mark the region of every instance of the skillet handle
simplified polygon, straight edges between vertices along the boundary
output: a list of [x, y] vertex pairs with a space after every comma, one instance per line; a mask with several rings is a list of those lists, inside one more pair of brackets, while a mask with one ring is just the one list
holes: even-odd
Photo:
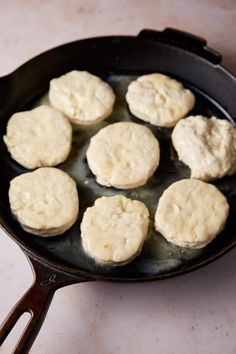
[[146, 29], [142, 30], [138, 35], [139, 38], [172, 45], [181, 48], [198, 55], [216, 65], [220, 63], [222, 59], [221, 55], [217, 52], [207, 46], [206, 40], [198, 36], [186, 32], [171, 28], [167, 28], [162, 31], [158, 31]]
[[31, 317], [24, 331], [14, 349], [12, 354], [24, 354], [28, 353], [35, 340], [40, 329], [43, 323], [53, 297], [56, 290], [64, 286], [80, 282], [86, 281], [85, 279], [81, 279], [72, 275], [69, 275], [50, 266], [44, 265], [36, 259], [30, 257], [29, 261], [32, 267], [34, 274], [34, 281], [32, 285], [11, 311], [8, 316], [0, 327], [0, 346], [1, 346], [21, 316], [25, 313], [30, 313]]
[[11, 76], [9, 75], [1, 77], [0, 78], [0, 98], [1, 96], [0, 105], [0, 119], [1, 119], [6, 115], [8, 115], [11, 110], [9, 97], [10, 97], [12, 92], [11, 91], [12, 86], [11, 83]]

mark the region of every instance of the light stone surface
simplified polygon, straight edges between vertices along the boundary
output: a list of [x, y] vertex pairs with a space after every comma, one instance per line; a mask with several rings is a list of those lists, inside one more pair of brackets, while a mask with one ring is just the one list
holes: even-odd
[[[233, 250], [222, 258], [208, 266], [190, 274], [164, 281], [144, 283], [114, 283], [98, 282], [73, 285], [60, 290], [56, 293], [43, 326], [30, 352], [32, 354], [128, 354], [132, 353], [143, 354], [151, 353], [168, 354], [223, 354], [234, 354], [236, 350], [236, 338], [235, 334], [236, 320], [236, 250]], [[94, 1], [71, 0], [41, 1], [13, 0], [0, 2], [1, 55], [0, 76], [5, 75], [35, 55], [52, 47], [66, 42], [93, 36], [115, 34], [136, 34], [143, 28], [161, 29], [165, 27], [174, 27], [195, 33], [208, 39], [209, 46], [221, 52], [224, 57], [223, 64], [236, 74], [236, 41], [235, 32], [236, 2], [232, 0], [146, 0], [112, 0]], [[32, 279], [31, 269], [21, 250], [4, 232], [0, 230], [0, 321], [3, 320], [12, 307], [29, 286]], [[19, 328], [0, 349], [0, 354], [9, 354], [12, 347], [21, 332]]]

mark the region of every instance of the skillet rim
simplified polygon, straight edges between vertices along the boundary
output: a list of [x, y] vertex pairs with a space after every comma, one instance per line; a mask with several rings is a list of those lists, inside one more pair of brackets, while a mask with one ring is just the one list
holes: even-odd
[[[91, 280], [99, 280], [124, 282], [125, 281], [143, 281], [160, 280], [173, 277], [191, 272], [213, 262], [228, 252], [236, 246], [236, 239], [231, 243], [223, 248], [220, 252], [194, 265], [189, 266], [186, 268], [180, 268], [170, 273], [161, 274], [153, 276], [145, 276], [132, 278], [128, 277], [115, 277], [88, 272], [72, 266], [71, 267], [63, 264], [60, 264], [46, 256], [40, 254], [29, 246], [25, 244], [8, 230], [8, 228], [4, 221], [0, 210], [0, 227], [10, 238], [16, 242], [16, 243], [30, 259], [35, 259], [47, 266], [78, 277], [79, 278], [83, 278], [88, 281]], [[33, 64], [38, 60], [60, 49], [79, 44], [83, 42], [94, 42], [94, 40], [105, 40], [109, 39], [113, 40], [128, 39], [136, 39], [144, 41], [148, 40], [155, 43], [153, 40], [133, 35], [134, 36], [126, 35], [111, 35], [107, 36], [101, 36], [91, 37], [73, 41], [56, 46], [45, 51], [33, 57], [5, 76], [0, 77], [0, 82], [6, 80], [14, 79], [23, 70], [27, 70], [27, 67]], [[155, 41], [160, 45], [164, 46], [175, 47], [179, 50], [184, 51], [191, 55], [196, 56], [198, 60], [202, 60], [207, 62], [215, 68], [222, 71], [222, 74], [227, 76], [231, 79], [236, 82], [236, 78], [232, 72], [219, 63], [216, 64], [201, 56], [177, 45]]]

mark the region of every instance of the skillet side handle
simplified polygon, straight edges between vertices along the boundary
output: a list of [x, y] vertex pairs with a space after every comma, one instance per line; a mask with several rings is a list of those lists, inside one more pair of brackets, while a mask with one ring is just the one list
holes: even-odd
[[221, 54], [214, 50], [208, 47], [206, 40], [198, 36], [186, 32], [171, 28], [167, 28], [162, 31], [158, 31], [146, 29], [142, 30], [138, 35], [139, 38], [161, 43], [172, 45], [186, 50], [195, 54], [209, 61], [213, 64], [217, 65], [221, 63], [222, 58]]
[[40, 329], [43, 323], [53, 297], [56, 290], [62, 287], [75, 283], [87, 281], [85, 279], [81, 279], [76, 276], [66, 274], [50, 266], [45, 266], [40, 262], [32, 258], [29, 260], [34, 273], [34, 281], [32, 285], [11, 311], [8, 316], [0, 327], [0, 346], [1, 346], [14, 327], [21, 316], [25, 313], [30, 313], [31, 317], [24, 331], [14, 349], [12, 354], [24, 354], [28, 353], [35, 340]]

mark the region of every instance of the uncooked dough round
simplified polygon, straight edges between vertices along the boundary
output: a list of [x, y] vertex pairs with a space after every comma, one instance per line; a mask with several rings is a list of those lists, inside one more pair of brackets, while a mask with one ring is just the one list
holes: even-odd
[[155, 217], [155, 229], [159, 232], [169, 241], [181, 247], [194, 248], [201, 248], [205, 246], [215, 238], [223, 229], [229, 213], [229, 207], [226, 197], [214, 186], [196, 179], [185, 179], [174, 183], [166, 189], [159, 200]]
[[236, 172], [236, 129], [228, 120], [218, 119], [215, 117], [207, 118], [203, 116], [190, 116], [178, 122], [172, 133], [172, 142], [178, 154], [179, 159], [189, 166], [191, 170], [191, 178], [196, 178], [207, 181], [222, 177], [226, 175], [231, 175]]
[[85, 71], [78, 71], [74, 70], [60, 77], [53, 79], [50, 83], [49, 98], [51, 105], [63, 113], [74, 123], [84, 125], [97, 123], [108, 117], [112, 112], [115, 100], [115, 96], [113, 91], [109, 84], [100, 79], [100, 78]]
[[181, 83], [165, 75], [157, 73], [140, 76], [138, 79], [130, 83], [126, 96], [127, 103], [132, 114], [141, 119], [154, 125], [164, 127], [172, 127], [192, 109], [195, 103], [195, 98], [193, 94], [190, 90], [184, 88]]
[[122, 265], [129, 262], [140, 253], [144, 242], [148, 235], [149, 219], [149, 212], [145, 205], [139, 201], [129, 199], [122, 195], [118, 195], [110, 197], [102, 197], [96, 200], [94, 206], [90, 207], [85, 211], [81, 225], [81, 235], [83, 248], [88, 255], [100, 263], [106, 263], [110, 265]]
[[66, 118], [58, 111], [48, 106], [40, 106], [29, 111], [15, 113], [8, 122], [7, 129], [7, 133], [3, 139], [13, 159], [23, 166], [30, 169], [45, 166], [54, 166], [66, 160], [70, 152], [72, 139], [72, 127]]
[[20, 223], [23, 229], [33, 234], [41, 236], [55, 236], [63, 233], [73, 225], [77, 219], [79, 207], [79, 202], [76, 184], [74, 180], [66, 173], [59, 169], [46, 167], [37, 169], [33, 172], [23, 174], [16, 177], [10, 182], [9, 196], [10, 206], [13, 213]]
[[152, 176], [159, 164], [159, 158], [160, 154], [159, 143], [149, 128], [142, 125], [130, 122], [121, 122], [109, 125], [99, 131], [96, 135], [91, 138], [89, 147], [87, 151], [87, 158], [88, 164], [91, 170], [96, 177], [98, 183], [105, 186], [111, 186], [124, 189], [134, 188], [145, 184], [150, 176]]

